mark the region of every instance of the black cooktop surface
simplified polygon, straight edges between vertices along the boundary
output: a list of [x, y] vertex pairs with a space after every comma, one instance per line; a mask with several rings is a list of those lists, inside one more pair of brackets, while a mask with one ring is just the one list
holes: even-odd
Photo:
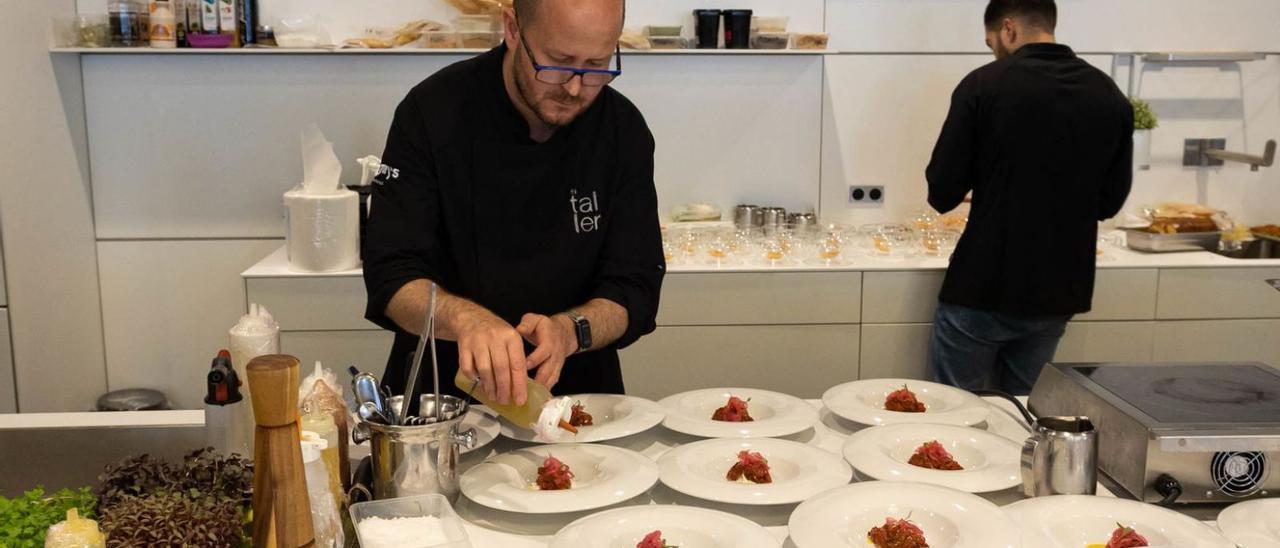
[[1138, 365], [1134, 366], [1102, 365], [1081, 366], [1073, 368], [1092, 382], [1162, 423], [1280, 423], [1280, 372], [1263, 366], [1224, 364], [1220, 365]]

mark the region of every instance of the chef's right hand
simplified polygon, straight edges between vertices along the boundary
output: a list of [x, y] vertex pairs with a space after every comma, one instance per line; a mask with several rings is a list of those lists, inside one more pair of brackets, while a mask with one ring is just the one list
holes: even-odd
[[510, 324], [488, 311], [479, 311], [459, 320], [457, 340], [460, 370], [469, 378], [479, 378], [487, 398], [504, 405], [508, 404], [523, 405], [527, 397], [527, 366], [522, 337]]

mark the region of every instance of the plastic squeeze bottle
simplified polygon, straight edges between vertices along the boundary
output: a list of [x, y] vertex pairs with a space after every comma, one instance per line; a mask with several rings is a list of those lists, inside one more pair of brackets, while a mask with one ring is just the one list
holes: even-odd
[[105, 538], [96, 521], [79, 517], [77, 508], [69, 508], [66, 514], [66, 520], [50, 526], [47, 532], [44, 547], [49, 548], [105, 548]]
[[513, 403], [500, 404], [490, 400], [481, 389], [472, 390], [478, 381], [467, 377], [460, 371], [454, 381], [456, 386], [465, 393], [472, 392], [473, 397], [505, 418], [516, 426], [534, 431], [536, 442], [547, 443], [559, 441], [567, 432], [577, 435], [577, 429], [569, 423], [572, 404], [568, 397], [555, 398], [543, 384], [531, 379], [527, 384], [527, 399], [525, 405], [519, 407]]

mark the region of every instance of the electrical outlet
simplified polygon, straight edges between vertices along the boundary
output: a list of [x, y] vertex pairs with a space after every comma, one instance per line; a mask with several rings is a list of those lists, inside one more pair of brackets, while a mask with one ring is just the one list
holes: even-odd
[[852, 207], [875, 208], [883, 207], [885, 203], [885, 190], [883, 186], [850, 186], [848, 194], [848, 204]]

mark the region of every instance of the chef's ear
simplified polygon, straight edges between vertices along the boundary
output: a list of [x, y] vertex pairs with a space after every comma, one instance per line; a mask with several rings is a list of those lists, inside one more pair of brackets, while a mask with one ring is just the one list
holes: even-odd
[[520, 31], [519, 23], [514, 8], [509, 7], [502, 10], [502, 18], [505, 44], [509, 50], [516, 51], [520, 48], [518, 35]]

